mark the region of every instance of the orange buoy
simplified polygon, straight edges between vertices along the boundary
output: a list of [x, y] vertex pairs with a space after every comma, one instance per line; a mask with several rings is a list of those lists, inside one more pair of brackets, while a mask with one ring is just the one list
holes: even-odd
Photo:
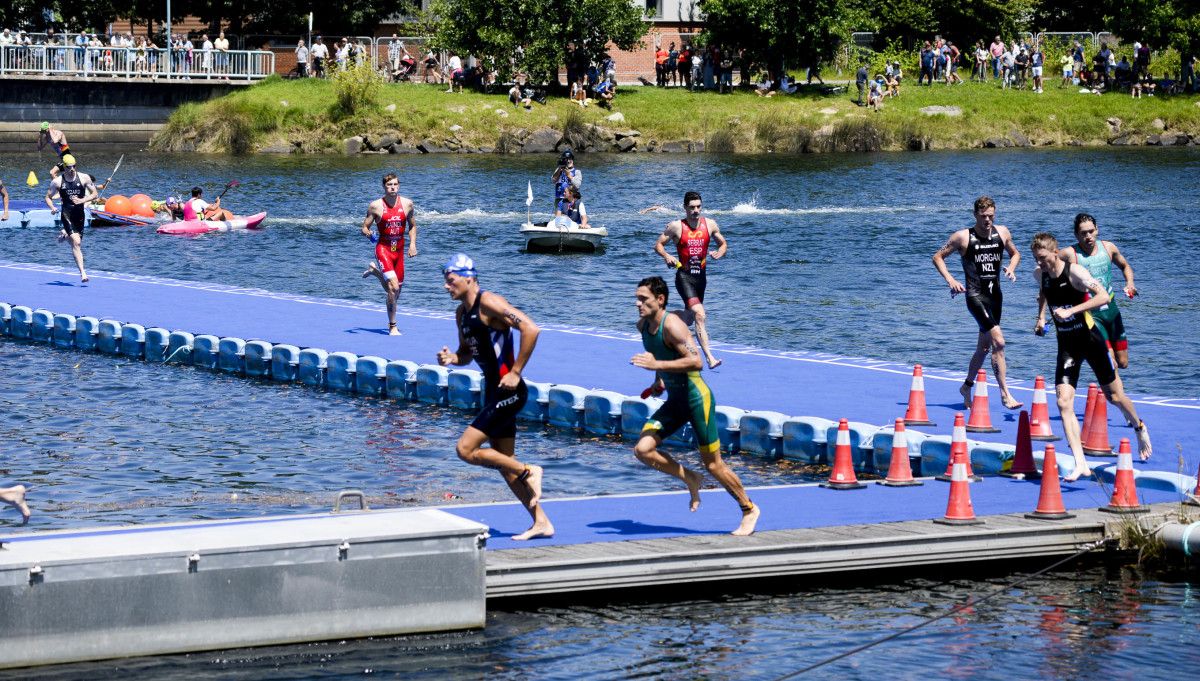
[[126, 197], [122, 195], [115, 195], [106, 199], [104, 211], [118, 215], [125, 216], [131, 215], [132, 207], [130, 200]]
[[131, 211], [133, 215], [144, 217], [154, 217], [154, 212], [151, 206], [152, 201], [151, 197], [140, 193], [132, 196], [129, 200], [131, 204]]

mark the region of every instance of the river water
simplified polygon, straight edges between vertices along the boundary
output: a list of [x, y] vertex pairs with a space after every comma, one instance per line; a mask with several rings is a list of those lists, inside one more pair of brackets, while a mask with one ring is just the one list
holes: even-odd
[[[265, 231], [176, 238], [130, 228], [91, 230], [84, 243], [90, 268], [379, 302], [379, 287], [358, 278], [372, 251], [356, 230], [384, 171], [396, 170], [417, 207], [420, 255], [408, 262], [402, 306], [449, 310], [438, 268], [456, 250], [475, 256], [484, 286], [496, 288], [540, 322], [632, 329], [632, 287], [643, 275], [668, 273], [650, 249], [666, 220], [678, 216], [683, 190], [696, 189], [731, 244], [728, 258], [711, 264], [708, 303], [713, 340], [913, 362], [955, 370], [965, 365], [976, 332], [959, 299], [952, 300], [928, 258], [953, 229], [971, 225], [971, 202], [984, 192], [996, 198], [998, 222], [1011, 227], [1024, 258], [1018, 283], [1004, 283], [1010, 374], [1023, 379], [1051, 368], [1055, 343], [1030, 334], [1037, 300], [1027, 242], [1039, 230], [1069, 239], [1075, 212], [1091, 212], [1134, 265], [1141, 297], [1123, 303], [1133, 366], [1122, 374], [1131, 392], [1200, 398], [1200, 376], [1196, 371], [1200, 263], [1186, 255], [1200, 227], [1196, 210], [1200, 151], [1186, 149], [1042, 150], [792, 157], [610, 156], [580, 158], [588, 213], [610, 231], [605, 252], [588, 257], [520, 253], [527, 181], [535, 180], [534, 218], [545, 217], [550, 201], [548, 159], [485, 156], [319, 158], [128, 155], [113, 190], [163, 197], [199, 183], [210, 197], [232, 178], [242, 182], [223, 202], [237, 213], [270, 212]], [[456, 411], [391, 403], [0, 340], [0, 481], [33, 482], [34, 529], [323, 510], [337, 488], [361, 487], [377, 507], [507, 500], [493, 473], [461, 464], [452, 450], [464, 416]], [[752, 593], [719, 589], [657, 603], [623, 600], [583, 605], [494, 610], [483, 632], [163, 658], [47, 670], [47, 676], [335, 678], [374, 672], [407, 677], [595, 678], [772, 678], [944, 611], [961, 596], [992, 588], [999, 579], [897, 581]], [[935, 670], [973, 678], [1177, 678], [1163, 660], [1199, 660], [1195, 581], [1159, 582], [1094, 569], [1057, 575], [1006, 593], [990, 604], [829, 668], [840, 677], [918, 676]], [[547, 465], [548, 496], [670, 490], [669, 480], [636, 464], [626, 443], [528, 427], [520, 435], [521, 456]], [[44, 230], [0, 227], [0, 260], [70, 265], [69, 254]], [[738, 457], [733, 463], [749, 486], [804, 481], [804, 472], [786, 463]], [[49, 158], [17, 155], [0, 159], [0, 171], [15, 199], [37, 196], [18, 181]], [[103, 177], [117, 159], [100, 155], [80, 160]], [[0, 532], [14, 530], [10, 511], [0, 514]], [[675, 213], [638, 213], [658, 203]]]

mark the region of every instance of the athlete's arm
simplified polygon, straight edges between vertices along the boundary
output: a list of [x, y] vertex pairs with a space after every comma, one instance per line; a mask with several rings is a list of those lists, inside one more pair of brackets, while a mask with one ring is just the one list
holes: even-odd
[[703, 365], [699, 351], [687, 326], [677, 315], [667, 313], [664, 325], [664, 342], [681, 356], [677, 360], [658, 360], [649, 352], [644, 352], [634, 356], [630, 361], [636, 366], [659, 372], [682, 373], [701, 370]]
[[708, 219], [707, 221], [709, 226], [711, 238], [717, 242], [718, 246], [717, 250], [711, 253], [711, 257], [715, 260], [719, 259], [725, 255], [727, 251], [727, 242], [720, 231], [719, 226], [714, 220]]
[[82, 198], [71, 199], [75, 205], [84, 205], [94, 200], [98, 197], [98, 192], [93, 179], [90, 175], [84, 174], [80, 174], [85, 190], [85, 194]]
[[933, 254], [932, 260], [937, 270], [949, 285], [952, 296], [966, 291], [965, 287], [951, 275], [945, 263], [945, 257], [955, 253], [961, 254], [963, 250], [966, 230], [961, 230], [953, 233], [941, 248]]
[[666, 251], [665, 245], [669, 241], [677, 241], [679, 237], [676, 226], [678, 221], [672, 221], [667, 224], [663, 232], [658, 238], [655, 245], [655, 250], [664, 260], [668, 267], [677, 267], [679, 263], [677, 259]]
[[483, 296], [480, 302], [481, 311], [491, 327], [505, 329], [515, 329], [519, 332], [520, 344], [514, 363], [510, 370], [500, 381], [500, 387], [511, 390], [516, 388], [527, 364], [535, 348], [540, 329], [529, 317], [498, 294], [488, 292], [480, 294]]
[[1090, 297], [1080, 304], [1066, 308], [1056, 308], [1053, 313], [1061, 319], [1066, 319], [1081, 312], [1098, 308], [1110, 302], [1110, 298], [1104, 286], [1092, 277], [1087, 269], [1076, 263], [1069, 266], [1069, 280], [1076, 289], [1090, 292]]
[[1015, 273], [1021, 259], [1021, 254], [1013, 242], [1010, 231], [1005, 227], [997, 226], [1001, 231], [1007, 253], [1009, 254], [1010, 260], [1008, 267], [1003, 270], [1010, 281], [1016, 282], [1016, 275]]
[[409, 258], [418, 256], [417, 241], [417, 234], [418, 230], [415, 220], [415, 209], [411, 200], [406, 200], [406, 205], [404, 209], [407, 217], [408, 227], [408, 239], [409, 243], [408, 254]]
[[467, 364], [473, 359], [473, 352], [462, 333], [461, 328], [462, 316], [464, 312], [461, 306], [456, 310], [456, 327], [458, 330], [459, 341], [458, 348], [453, 354], [446, 345], [438, 352], [437, 357], [439, 364], [443, 366], [453, 365], [460, 366]]
[[45, 202], [52, 214], [56, 213], [57, 209], [54, 204], [52, 199], [58, 194], [60, 185], [60, 179], [56, 177], [51, 183], [45, 196]]
[[1128, 261], [1121, 253], [1116, 245], [1111, 242], [1104, 241], [1103, 245], [1108, 251], [1113, 264], [1120, 268], [1125, 279], [1125, 284], [1124, 291], [1128, 298], [1132, 298], [1137, 295], [1137, 289], [1134, 283], [1134, 276], [1132, 268]]
[[40, 133], [39, 132], [38, 151], [42, 150], [48, 141], [48, 134]]
[[365, 238], [372, 238], [371, 227], [376, 223], [376, 214], [375, 210], [376, 206], [376, 202], [372, 201], [368, 207], [366, 215], [361, 225], [361, 232]]
[[3, 182], [0, 182], [0, 197], [2, 197], [3, 203], [3, 212], [0, 216], [0, 220], [5, 221], [9, 219], [9, 195]]
[[1038, 265], [1034, 271], [1034, 277], [1038, 287], [1038, 313], [1034, 329], [1034, 333], [1039, 336], [1044, 335], [1046, 322], [1045, 313], [1048, 305], [1044, 293], [1041, 288], [1041, 283], [1042, 271]]

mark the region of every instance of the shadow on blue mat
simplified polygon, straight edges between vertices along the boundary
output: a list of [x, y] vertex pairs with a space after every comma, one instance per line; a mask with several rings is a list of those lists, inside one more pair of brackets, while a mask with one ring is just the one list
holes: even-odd
[[82, 284], [78, 284], [70, 282], [60, 281], [55, 281], [51, 282], [47, 282], [44, 284], [48, 286], [71, 287], [82, 286]]
[[651, 525], [631, 520], [618, 520], [587, 524], [588, 528], [611, 528], [612, 532], [596, 532], [600, 534], [641, 535], [672, 534], [711, 534], [711, 532], [668, 526]]
[[344, 333], [354, 334], [367, 333], [381, 335], [388, 335], [388, 330], [384, 328], [353, 327], [345, 330]]

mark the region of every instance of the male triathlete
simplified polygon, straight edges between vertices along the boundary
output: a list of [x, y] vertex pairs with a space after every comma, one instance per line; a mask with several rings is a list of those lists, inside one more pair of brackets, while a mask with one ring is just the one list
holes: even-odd
[[59, 157], [60, 163], [53, 166], [50, 170], [50, 175], [52, 179], [58, 175], [60, 171], [61, 160], [70, 153], [69, 145], [65, 134], [60, 130], [51, 127], [48, 122], [42, 122], [39, 129], [38, 150], [41, 151], [48, 143]]
[[[699, 193], [690, 190], [684, 196], [685, 219], [669, 222], [655, 244], [655, 250], [670, 268], [676, 268], [675, 284], [682, 301], [694, 317], [697, 337], [710, 368], [715, 368], [722, 363], [711, 353], [706, 326], [706, 312], [703, 304], [706, 286], [706, 267], [709, 256], [715, 261], [724, 256], [727, 250], [727, 243], [716, 221], [701, 216], [702, 200]], [[676, 244], [678, 258], [668, 253], [665, 246], [669, 241]], [[718, 249], [709, 254], [709, 240], [716, 241]]]
[[[1080, 428], [1074, 409], [1074, 398], [1082, 364], [1085, 360], [1091, 367], [1107, 399], [1118, 407], [1136, 433], [1140, 458], [1144, 461], [1151, 456], [1152, 450], [1148, 429], [1137, 413], [1135, 405], [1124, 392], [1121, 380], [1113, 367], [1091, 312], [1111, 302], [1107, 290], [1082, 265], [1069, 263], [1059, 256], [1057, 240], [1049, 233], [1038, 233], [1030, 245], [1037, 264], [1034, 275], [1039, 287], [1039, 299], [1051, 308], [1057, 333], [1058, 347], [1055, 375], [1055, 390], [1064, 432], [1075, 459], [1075, 470], [1064, 479], [1070, 481], [1092, 474], [1084, 457], [1080, 434]], [[1044, 327], [1044, 320], [1040, 316], [1034, 332]]]
[[690, 511], [696, 511], [700, 503], [701, 473], [691, 470], [658, 449], [662, 441], [687, 423], [691, 422], [704, 466], [737, 502], [742, 513], [742, 520], [732, 534], [742, 537], [753, 533], [761, 512], [749, 499], [739, 478], [721, 459], [714, 396], [700, 374], [703, 364], [687, 326], [677, 313], [666, 313], [669, 291], [661, 277], [653, 276], [640, 281], [635, 294], [639, 318], [638, 325], [645, 351], [632, 357], [631, 364], [655, 372], [655, 378], [648, 391], [659, 394], [667, 390], [667, 399], [645, 424], [634, 450], [638, 459], [652, 468], [678, 478], [686, 484], [690, 495]]
[[[388, 173], [381, 178], [385, 194], [371, 203], [361, 226], [361, 232], [375, 244], [375, 259], [363, 274], [364, 278], [374, 276], [379, 280], [387, 296], [388, 329], [390, 335], [400, 335], [395, 318], [396, 302], [402, 288], [404, 277], [404, 251], [406, 232], [408, 237], [408, 257], [417, 257], [417, 228], [414, 218], [415, 211], [411, 200], [398, 194], [399, 182], [395, 173]], [[377, 226], [378, 234], [372, 231], [372, 226]]]
[[1125, 281], [1124, 292], [1129, 299], [1137, 295], [1132, 268], [1114, 243], [1098, 239], [1098, 226], [1094, 217], [1084, 212], [1075, 216], [1074, 229], [1077, 245], [1061, 249], [1058, 255], [1069, 263], [1083, 265], [1093, 277], [1105, 287], [1111, 302], [1092, 311], [1092, 317], [1115, 360], [1118, 367], [1124, 370], [1128, 365], [1128, 344], [1121, 314], [1115, 299], [1112, 284], [1112, 269], [1114, 264], [1122, 271]]
[[[535, 465], [521, 463], [515, 459], [516, 418], [527, 400], [527, 389], [522, 374], [534, 350], [540, 329], [530, 318], [498, 294], [481, 290], [475, 265], [467, 255], [458, 252], [443, 267], [445, 288], [453, 300], [460, 302], [456, 314], [459, 342], [455, 353], [445, 346], [436, 355], [441, 366], [468, 364], [474, 358], [483, 373], [484, 408], [462, 435], [457, 444], [457, 455], [467, 463], [499, 470], [510, 489], [531, 515], [534, 525], [511, 539], [518, 540], [553, 536], [555, 530], [540, 505], [543, 469]], [[520, 334], [519, 348], [514, 359], [512, 332], [515, 328]]]
[[81, 281], [87, 283], [89, 279], [84, 268], [84, 259], [81, 247], [85, 218], [85, 206], [99, 195], [92, 178], [86, 174], [77, 172], [75, 158], [68, 153], [62, 159], [64, 170], [61, 175], [53, 179], [45, 196], [45, 202], [52, 214], [58, 212], [53, 203], [55, 196], [61, 199], [61, 217], [62, 229], [58, 240], [69, 240], [73, 257], [79, 270]]
[[[1002, 295], [999, 278], [1004, 251], [1010, 255], [1009, 265], [1003, 271], [1010, 281], [1016, 281], [1015, 272], [1020, 260], [1020, 254], [1013, 243], [1009, 229], [995, 223], [995, 203], [990, 197], [982, 196], [974, 202], [975, 225], [971, 228], [958, 230], [951, 235], [946, 244], [933, 254], [932, 259], [936, 268], [950, 287], [951, 296], [965, 292], [967, 308], [978, 324], [979, 332], [975, 351], [971, 358], [966, 379], [960, 389], [965, 408], [970, 408], [972, 385], [990, 348], [994, 375], [1005, 409], [1017, 409], [1023, 405], [1009, 393], [1006, 381], [1005, 341], [999, 325], [1002, 307]], [[949, 273], [944, 258], [953, 253], [960, 253], [966, 282], [965, 287]]]

